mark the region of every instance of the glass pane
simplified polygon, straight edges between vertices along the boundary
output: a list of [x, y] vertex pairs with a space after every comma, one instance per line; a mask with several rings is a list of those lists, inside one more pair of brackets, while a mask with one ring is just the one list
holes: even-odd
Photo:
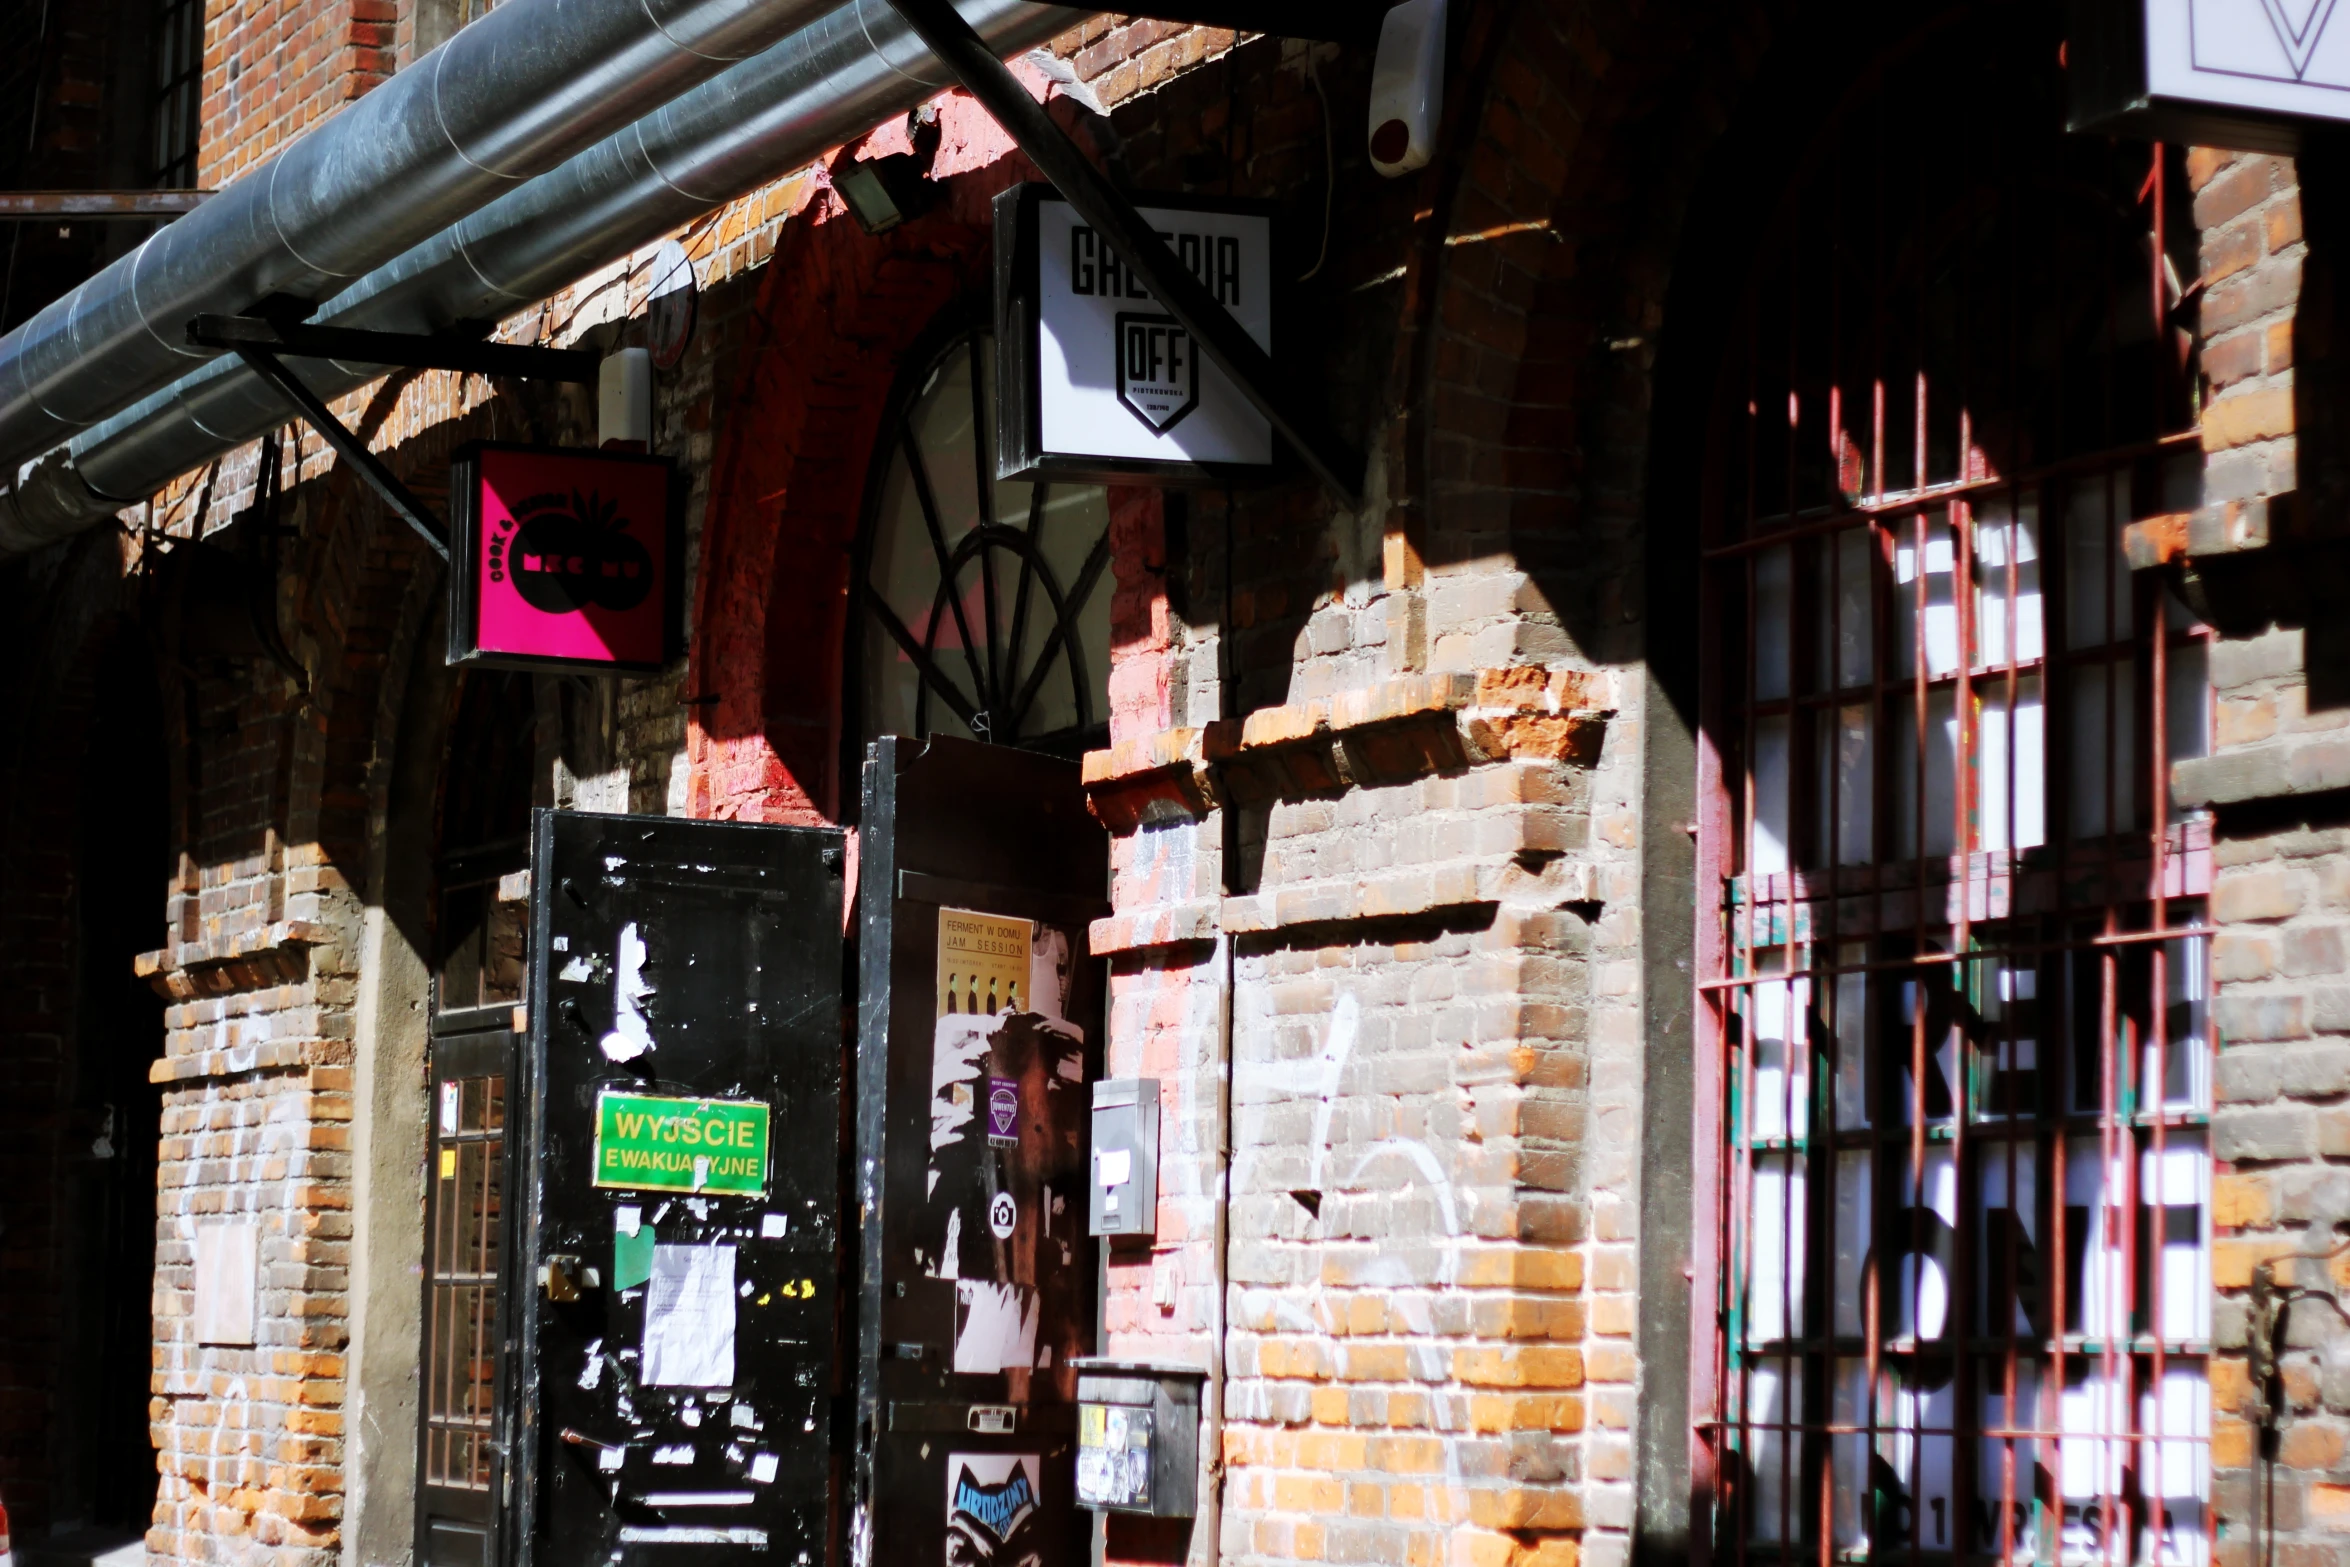
[[2072, 488], [2066, 512], [2067, 645], [2073, 649], [2100, 646], [2130, 638], [2133, 620], [2130, 571], [2120, 546], [2121, 529], [2128, 521], [2126, 471], [2082, 481]]
[[1976, 625], [1973, 665], [1979, 669], [1998, 669], [2039, 660], [2044, 653], [2037, 495], [2026, 492], [2019, 498], [2003, 495], [1978, 507], [1974, 519]]
[[1831, 547], [1820, 554], [1817, 601], [1823, 621], [1818, 638], [1819, 687], [1847, 689], [1868, 683], [1872, 679], [1874, 639], [1873, 536], [1868, 529], [1853, 529], [1837, 534]]
[[1785, 697], [1789, 692], [1792, 620], [1792, 558], [1789, 546], [1778, 545], [1757, 553], [1754, 566], [1755, 624], [1754, 695], [1765, 702]]
[[1955, 589], [1955, 548], [1946, 512], [1935, 512], [1920, 518], [1903, 519], [1892, 525], [1894, 539], [1893, 654], [1897, 674], [1914, 678], [1922, 646], [1929, 676], [1952, 673], [1958, 668], [1960, 627]]
[[[1838, 1129], [1854, 1129], [1871, 1125], [1870, 1086], [1872, 1079], [1867, 1008], [1869, 976], [1866, 972], [1847, 972], [1836, 975], [1834, 996], [1837, 1057], [1834, 1116]], [[1868, 949], [1866, 943], [1844, 943], [1838, 951], [1837, 966], [1842, 969], [1856, 968], [1867, 961]]]
[[[983, 335], [964, 339], [944, 353], [906, 415], [904, 429], [884, 432], [894, 446], [876, 497], [867, 559], [867, 589], [887, 614], [869, 607], [864, 639], [865, 733], [946, 734], [1024, 744], [1047, 740], [1072, 749], [1106, 725], [1112, 582], [1105, 558], [1089, 582], [1085, 570], [1106, 537], [1109, 521], [1107, 491], [1098, 486], [1012, 484], [993, 477], [993, 339]], [[897, 631], [923, 651], [933, 666], [929, 682]], [[953, 564], [952, 593], [942, 593], [942, 555]], [[970, 722], [956, 711], [958, 701], [975, 716]]]
[[[1958, 734], [1954, 691], [1946, 688], [1930, 692], [1927, 701], [1927, 727], [1923, 744], [1919, 741], [1916, 704], [1906, 693], [1895, 699], [1895, 741], [1897, 748], [1891, 760], [1896, 811], [1894, 830], [1897, 857], [1946, 856], [1955, 851], [1957, 825], [1954, 817]], [[1919, 800], [1922, 769], [1924, 798]]]
[[[1809, 1131], [1810, 1064], [1808, 1012], [1809, 980], [1767, 980], [1752, 987], [1748, 1004], [1754, 1042], [1754, 1077], [1748, 1098], [1750, 1136], [1758, 1142], [1804, 1136]], [[1785, 970], [1784, 948], [1758, 955], [1765, 973]]]
[[1990, 676], [1977, 691], [1980, 754], [1975, 782], [1979, 833], [1978, 850], [2022, 850], [2046, 843], [2045, 725], [2039, 675], [2017, 676], [2012, 694], [2005, 675]]
[[1849, 865], [1867, 862], [1874, 854], [1874, 802], [1875, 772], [1872, 711], [1866, 705], [1851, 705], [1817, 716], [1814, 787], [1819, 811], [1814, 827], [1815, 844], [1832, 847], [1835, 864]]
[[1756, 1363], [1747, 1378], [1748, 1460], [1753, 1476], [1751, 1538], [1764, 1543], [1797, 1540], [1807, 1533], [1801, 1483], [1801, 1443], [1792, 1439], [1788, 1427], [1801, 1419], [1803, 1363], [1793, 1359], [1768, 1359]]
[[1754, 784], [1754, 822], [1748, 869], [1754, 875], [1778, 875], [1790, 868], [1788, 846], [1789, 752], [1790, 719], [1782, 715], [1759, 720], [1756, 726], [1756, 751]]
[[1807, 1190], [1807, 1160], [1784, 1153], [1755, 1154], [1751, 1175], [1750, 1244], [1745, 1313], [1747, 1343], [1762, 1347], [1794, 1336], [1800, 1331], [1805, 1285]]
[[2115, 662], [2076, 665], [2072, 674], [2072, 711], [2068, 718], [2072, 830], [2075, 838], [2094, 838], [2135, 826], [2143, 819], [2139, 806], [2142, 794], [2134, 732], [2136, 678], [2134, 661], [2124, 658]]

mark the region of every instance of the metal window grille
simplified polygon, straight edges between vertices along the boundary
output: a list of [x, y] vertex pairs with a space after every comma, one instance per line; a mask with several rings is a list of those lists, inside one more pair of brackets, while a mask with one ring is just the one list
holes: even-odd
[[1111, 621], [1110, 518], [1107, 491], [1100, 486], [1002, 481], [995, 476], [994, 343], [986, 331], [958, 332], [920, 366], [894, 403], [860, 541], [858, 655], [863, 736], [947, 734], [1071, 755], [1105, 742]]
[[2195, 256], [2175, 152], [2064, 135], [2056, 37], [1960, 22], [1921, 35], [1863, 79], [1806, 152], [1762, 241], [1722, 382], [1707, 478], [1700, 820], [1702, 1176], [1719, 1201], [1698, 1252], [1700, 1446], [1724, 1560], [2204, 1563], [2209, 1560], [2209, 984], [2202, 910], [2210, 876], [2209, 825], [2169, 809], [2166, 768], [2207, 742], [2203, 633], [2179, 603], [2124, 565], [2123, 529], [2197, 503], [2202, 468], [2191, 343], [2180, 330], [2179, 260]]
[[151, 105], [150, 155], [151, 183], [161, 189], [192, 189], [196, 182], [204, 23], [203, 0], [162, 0], [157, 11], [153, 45], [154, 93]]
[[505, 1080], [494, 1076], [445, 1077], [436, 1083], [435, 1120], [430, 1152], [432, 1185], [428, 1264], [425, 1372], [425, 1477], [427, 1484], [462, 1491], [488, 1491], [492, 1470], [497, 1357], [502, 1333], [499, 1308]]

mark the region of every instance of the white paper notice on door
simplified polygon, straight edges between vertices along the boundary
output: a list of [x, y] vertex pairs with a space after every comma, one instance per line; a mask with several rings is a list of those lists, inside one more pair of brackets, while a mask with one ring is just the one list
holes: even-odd
[[654, 1248], [645, 1308], [642, 1381], [647, 1386], [731, 1387], [735, 1378], [736, 1307], [736, 1248], [732, 1246], [660, 1246]]

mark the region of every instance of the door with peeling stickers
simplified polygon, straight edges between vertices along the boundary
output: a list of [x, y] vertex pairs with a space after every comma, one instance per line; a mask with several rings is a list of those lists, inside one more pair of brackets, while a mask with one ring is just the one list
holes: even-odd
[[1088, 922], [1106, 913], [1107, 837], [1087, 811], [1076, 764], [1007, 747], [883, 737], [867, 752], [860, 837], [857, 1164], [861, 1213], [856, 1489], [849, 1524], [852, 1562], [862, 1567], [1056, 1567], [1082, 1559], [1087, 1538], [1074, 1503], [1075, 1379], [1068, 1362], [1095, 1348], [1097, 1252], [1086, 1234], [1085, 1147], [1091, 1084], [1100, 1074], [1103, 991], [1100, 966], [1087, 956]]
[[833, 1401], [841, 1394], [839, 1325], [844, 838], [838, 831], [540, 811], [533, 824], [531, 985], [524, 1073], [528, 1115], [519, 1319], [521, 1334], [514, 1529], [519, 1567], [830, 1563], [838, 1557]]

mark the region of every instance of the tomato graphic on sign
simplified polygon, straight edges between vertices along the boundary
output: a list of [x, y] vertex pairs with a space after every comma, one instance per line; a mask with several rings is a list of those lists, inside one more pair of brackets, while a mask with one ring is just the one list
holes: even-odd
[[649, 552], [628, 532], [630, 520], [620, 515], [618, 502], [597, 491], [572, 491], [568, 497], [558, 494], [534, 496], [517, 508], [518, 525], [506, 554], [516, 587], [526, 604], [547, 614], [569, 614], [596, 604], [611, 610], [630, 610], [644, 601], [653, 586], [653, 564]]
[[672, 556], [676, 542], [671, 464], [662, 459], [589, 450], [537, 448], [482, 443], [460, 452], [451, 477], [459, 572], [452, 618], [452, 660], [601, 668], [659, 668], [674, 644], [676, 601]]

